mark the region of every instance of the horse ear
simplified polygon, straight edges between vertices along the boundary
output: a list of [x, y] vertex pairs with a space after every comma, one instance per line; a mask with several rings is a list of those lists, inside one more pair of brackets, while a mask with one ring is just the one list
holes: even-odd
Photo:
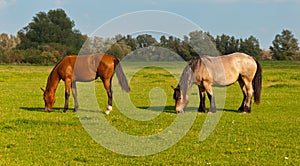
[[41, 88], [40, 88], [44, 93], [45, 91], [45, 89]]

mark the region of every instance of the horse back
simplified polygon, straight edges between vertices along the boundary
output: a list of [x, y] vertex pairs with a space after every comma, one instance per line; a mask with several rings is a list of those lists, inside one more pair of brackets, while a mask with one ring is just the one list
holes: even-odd
[[236, 53], [235, 53], [223, 56], [222, 58], [222, 62], [224, 70], [226, 80], [227, 84], [231, 84], [235, 82], [240, 77], [242, 77], [247, 80], [250, 81], [252, 80], [256, 72], [257, 66], [256, 62], [252, 56], [242, 53], [238, 53], [240, 52]]
[[255, 60], [250, 56], [246, 54], [242, 53], [235, 53], [216, 57], [212, 57], [206, 56], [207, 57], [202, 57], [198, 60], [191, 63], [193, 67], [192, 68], [195, 74], [197, 82], [207, 81], [215, 86], [227, 86], [232, 84], [237, 81], [240, 76], [246, 77], [250, 80], [252, 80], [255, 74], [257, 66]]
[[235, 53], [228, 55], [228, 62], [225, 55], [224, 57], [225, 61], [224, 59], [223, 63], [226, 69], [230, 68], [229, 66], [235, 70], [237, 70], [234, 72], [237, 72], [243, 76], [244, 75], [248, 75], [252, 77], [253, 77], [256, 71], [257, 67], [256, 61], [255, 60], [252, 56], [242, 53]]
[[64, 80], [68, 78], [70, 78], [74, 81], [87, 82], [95, 80], [98, 77], [104, 78], [106, 76], [111, 75], [114, 71], [114, 57], [110, 55], [104, 54], [91, 54], [93, 55], [76, 56], [72, 56], [74, 55], [64, 57], [64, 59], [59, 63], [58, 68], [60, 77]]

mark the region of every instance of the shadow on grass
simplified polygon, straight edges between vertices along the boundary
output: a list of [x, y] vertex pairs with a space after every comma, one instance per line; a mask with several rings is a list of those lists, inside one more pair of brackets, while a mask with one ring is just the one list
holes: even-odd
[[[45, 108], [43, 107], [19, 107], [20, 109], [28, 111], [43, 112], [45, 112]], [[52, 108], [52, 112], [62, 112], [64, 108], [60, 107], [54, 107], [56, 108]], [[73, 111], [73, 109], [69, 109], [68, 111]]]
[[141, 107], [136, 107], [140, 109], [146, 110], [148, 109], [150, 111], [164, 112], [169, 113], [175, 113], [175, 107], [173, 106], [154, 106], [148, 107], [150, 106], [139, 106]]
[[239, 112], [237, 110], [229, 109], [223, 109], [224, 112], [237, 112], [235, 113]]
[[[150, 107], [146, 106], [141, 106], [136, 108], [143, 109], [149, 109], [149, 111], [157, 111], [162, 112], [163, 109], [163, 112], [167, 113], [176, 114], [175, 107], [176, 106], [154, 106]], [[189, 107], [185, 109], [185, 112], [197, 111], [198, 109], [198, 107]], [[229, 109], [224, 109], [221, 108], [217, 109], [217, 111], [232, 112], [238, 112], [237, 110]], [[205, 113], [207, 113], [209, 109], [210, 108], [207, 108]], [[200, 112], [198, 113], [202, 113], [204, 112]]]
[[[44, 107], [19, 107], [20, 109], [28, 111], [37, 112], [43, 112], [48, 113], [46, 112]], [[82, 111], [92, 113], [96, 113], [100, 112], [102, 114], [106, 115], [104, 111], [96, 110], [94, 110], [80, 109], [80, 107], [78, 111]], [[52, 108], [52, 112], [58, 112], [63, 113], [64, 108], [62, 107], [54, 107], [56, 108]], [[66, 111], [69, 112], [74, 112], [74, 109], [72, 108], [70, 108]]]
[[[136, 108], [151, 111], [162, 112], [173, 114], [176, 114], [175, 107], [176, 106], [151, 106], [153, 107], [145, 106], [140, 106]], [[45, 108], [43, 107], [19, 107], [20, 109], [28, 111], [43, 112], [45, 112]], [[52, 112], [63, 112], [64, 107], [56, 107], [52, 109]], [[185, 112], [197, 111], [199, 109], [196, 107], [187, 107], [189, 108], [185, 109]], [[237, 110], [229, 109], [217, 109], [217, 111], [232, 112], [238, 112]], [[98, 110], [83, 110], [81, 111], [94, 112], [98, 112], [100, 111]], [[66, 111], [69, 112], [69, 111], [72, 112], [75, 110], [72, 108], [70, 108]], [[208, 111], [208, 107], [206, 110], [206, 114]], [[103, 114], [105, 114], [105, 112], [101, 111]], [[79, 107], [79, 111], [81, 110]]]

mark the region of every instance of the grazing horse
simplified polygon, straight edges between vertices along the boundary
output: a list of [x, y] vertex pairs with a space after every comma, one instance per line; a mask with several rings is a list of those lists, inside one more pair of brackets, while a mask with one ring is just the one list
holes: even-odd
[[175, 101], [175, 109], [177, 113], [183, 113], [186, 106], [188, 102], [188, 97], [187, 92], [191, 87], [194, 84], [198, 85], [200, 96], [200, 104], [198, 110], [200, 112], [205, 112], [205, 90], [211, 103], [210, 104], [209, 113], [216, 113], [216, 108], [214, 96], [212, 86], [217, 86], [222, 87], [231, 85], [238, 81], [244, 95], [242, 103], [237, 112], [251, 113], [251, 103], [253, 95], [255, 103], [259, 104], [262, 86], [262, 70], [261, 66], [256, 59], [246, 54], [242, 53], [234, 53], [232, 54], [216, 57], [211, 57], [207, 56], [196, 59], [191, 60], [184, 70], [181, 76], [178, 86], [175, 89], [172, 85], [174, 92], [173, 97]]
[[99, 77], [102, 81], [107, 92], [108, 98], [108, 104], [106, 114], [109, 114], [112, 109], [112, 90], [111, 86], [112, 78], [115, 71], [121, 87], [124, 91], [129, 92], [130, 90], [128, 83], [121, 66], [119, 59], [107, 54], [91, 54], [93, 55], [77, 56], [67, 56], [62, 59], [53, 69], [50, 74], [48, 78], [45, 90], [41, 88], [44, 93], [43, 97], [45, 104], [45, 111], [51, 112], [55, 101], [55, 92], [61, 79], [65, 82], [65, 99], [64, 112], [67, 112], [70, 93], [70, 89], [72, 89], [72, 93], [74, 100], [74, 111], [77, 111], [79, 106], [78, 107], [76, 84], [77, 81], [82, 82], [89, 82], [94, 80]]

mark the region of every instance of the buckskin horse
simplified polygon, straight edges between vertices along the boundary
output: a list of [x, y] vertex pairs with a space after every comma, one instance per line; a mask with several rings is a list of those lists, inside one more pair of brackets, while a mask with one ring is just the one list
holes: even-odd
[[213, 57], [206, 56], [191, 60], [187, 65], [183, 71], [179, 82], [177, 87], [170, 86], [174, 89], [173, 97], [175, 101], [175, 109], [177, 113], [183, 113], [186, 106], [188, 102], [188, 97], [187, 92], [192, 86], [194, 84], [198, 85], [199, 92], [200, 98], [200, 102], [198, 110], [200, 112], [206, 112], [205, 103], [205, 92], [207, 93], [210, 103], [209, 113], [216, 113], [216, 108], [214, 96], [212, 88], [213, 86], [217, 86], [222, 87], [231, 85], [238, 81], [243, 93], [243, 98], [242, 103], [237, 112], [251, 113], [251, 103], [253, 95], [256, 104], [260, 104], [260, 100], [262, 85], [262, 70], [261, 66], [256, 59], [246, 54], [242, 53], [234, 53], [228, 55]]
[[74, 100], [74, 109], [75, 113], [79, 108], [77, 98], [76, 82], [89, 82], [94, 80], [100, 77], [104, 85], [108, 98], [108, 105], [105, 113], [109, 114], [112, 109], [112, 89], [111, 84], [114, 73], [116, 73], [119, 83], [123, 91], [129, 92], [130, 88], [120, 63], [120, 60], [110, 55], [106, 54], [91, 54], [93, 55], [75, 56], [77, 55], [70, 56], [66, 56], [59, 62], [55, 66], [48, 77], [46, 89], [41, 88], [44, 93], [43, 97], [45, 104], [45, 111], [51, 112], [55, 101], [55, 93], [60, 80], [63, 80], [65, 83], [65, 101], [63, 113], [68, 110], [68, 105], [70, 93], [70, 89], [72, 89], [72, 93]]

